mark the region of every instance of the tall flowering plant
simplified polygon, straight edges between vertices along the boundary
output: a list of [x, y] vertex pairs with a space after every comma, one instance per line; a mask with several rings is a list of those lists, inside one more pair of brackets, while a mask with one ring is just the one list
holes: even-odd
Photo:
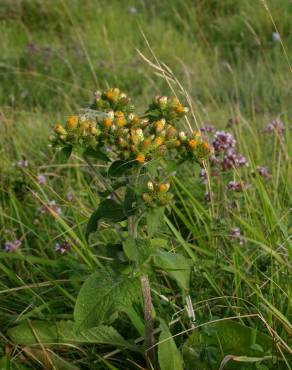
[[[162, 268], [171, 275], [182, 289], [187, 290], [190, 271], [190, 261], [182, 255], [166, 252], [162, 240], [155, 238], [164, 221], [164, 214], [175, 199], [171, 184], [175, 169], [183, 163], [200, 163], [212, 154], [212, 148], [202, 133], [198, 131], [185, 131], [180, 129], [180, 121], [188, 112], [188, 108], [183, 106], [177, 97], [169, 99], [165, 96], [157, 96], [143, 115], [138, 115], [128, 96], [117, 88], [111, 88], [103, 92], [96, 92], [93, 104], [78, 115], [69, 117], [65, 125], [56, 125], [54, 129], [55, 134], [52, 139], [54, 146], [60, 147], [62, 155], [69, 157], [73, 150], [80, 150], [90, 165], [93, 159], [103, 164], [99, 169], [97, 174], [101, 189], [99, 189], [100, 203], [89, 219], [86, 230], [87, 239], [99, 228], [101, 221], [106, 221], [108, 226], [118, 229], [121, 237], [124, 257], [128, 262], [128, 269], [123, 265], [103, 265], [84, 283], [78, 296], [74, 314], [76, 331], [83, 331], [111, 321], [116, 312], [122, 311], [128, 314], [134, 325], [143, 335], [145, 330], [145, 354], [149, 367], [157, 368], [154, 349], [153, 306], [150, 287], [150, 282], [156, 268]], [[141, 300], [145, 309], [143, 322], [133, 307]], [[181, 274], [173, 273], [177, 269]]]

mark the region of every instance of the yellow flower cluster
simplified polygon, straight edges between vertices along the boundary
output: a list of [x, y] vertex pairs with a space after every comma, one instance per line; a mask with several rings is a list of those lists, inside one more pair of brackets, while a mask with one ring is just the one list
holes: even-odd
[[113, 159], [119, 159], [133, 161], [141, 165], [153, 159], [164, 156], [168, 153], [172, 153], [184, 158], [194, 158], [200, 160], [210, 156], [211, 148], [206, 140], [201, 136], [200, 132], [187, 133], [183, 131], [178, 131], [176, 126], [179, 119], [185, 115], [188, 111], [176, 97], [170, 99], [165, 96], [156, 96], [143, 118], [139, 117], [134, 111], [134, 107], [130, 103], [128, 96], [117, 88], [111, 88], [103, 92], [96, 92], [95, 100], [89, 110], [78, 116], [72, 116], [68, 118], [65, 127], [61, 125], [56, 125], [54, 130], [56, 134], [53, 142], [67, 145], [97, 148], [107, 153]]

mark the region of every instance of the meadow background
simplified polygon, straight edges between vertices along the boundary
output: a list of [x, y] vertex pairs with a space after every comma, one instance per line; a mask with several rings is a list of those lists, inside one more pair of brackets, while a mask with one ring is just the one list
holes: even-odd
[[[89, 216], [98, 203], [95, 178], [86, 164], [75, 155], [67, 164], [57, 164], [48, 140], [52, 126], [89, 104], [95, 90], [116, 85], [133, 97], [138, 111], [157, 94], [173, 95], [166, 80], [138, 53], [137, 49], [157, 66], [157, 59], [168, 66], [190, 96], [197, 126], [211, 125], [235, 134], [239, 150], [249, 160], [249, 167], [243, 169], [241, 175], [250, 183], [246, 192], [234, 196], [225, 191], [227, 181], [238, 178], [238, 173], [213, 180], [214, 195], [211, 204], [204, 199], [205, 185], [199, 180], [198, 169], [180, 180], [176, 190], [181, 209], [174, 209], [174, 221], [171, 236], [181, 248], [191, 247], [195, 258], [191, 293], [198, 325], [214, 319], [242, 315], [252, 315], [242, 320], [249, 327], [260, 330], [280, 344], [279, 356], [285, 360], [272, 368], [292, 368], [288, 353], [291, 342], [291, 274], [291, 208], [292, 190], [291, 151], [292, 81], [291, 77], [292, 43], [292, 4], [290, 0], [169, 0], [165, 1], [83, 0], [2, 0], [0, 6], [0, 72], [0, 303], [0, 356], [3, 368], [50, 368], [69, 368], [100, 369], [104, 368], [137, 369], [141, 359], [125, 351], [102, 359], [110, 351], [107, 346], [89, 345], [69, 345], [48, 353], [51, 358], [48, 365], [42, 351], [34, 352], [20, 340], [7, 334], [8, 329], [29, 319], [51, 321], [71, 318], [77, 294], [83, 281], [94, 266], [80, 262], [92, 254], [103, 260], [107, 252], [96, 246], [102, 235], [87, 244], [84, 235], [84, 227]], [[173, 327], [173, 334], [189, 328], [185, 326], [182, 301], [175, 286], [164, 278], [153, 287], [154, 293], [166, 295], [172, 304], [161, 303], [168, 321], [180, 317]], [[274, 119], [284, 123], [283, 132], [273, 131], [264, 135], [263, 130]], [[62, 214], [58, 222], [41, 208], [48, 203]], [[257, 166], [267, 167], [270, 178], [250, 175]], [[5, 251], [5, 243], [20, 240], [21, 245], [14, 254]], [[244, 241], [229, 236], [231, 228], [239, 228]], [[261, 368], [255, 364], [243, 365], [239, 362], [237, 369]], [[126, 319], [119, 317], [120, 330], [128, 330]], [[208, 222], [201, 223], [201, 212], [209, 213]], [[65, 241], [71, 246], [67, 252], [59, 253]], [[177, 338], [177, 345], [182, 348], [186, 335]], [[235, 209], [229, 209], [233, 199], [240, 205]], [[212, 357], [212, 347], [205, 351]], [[280, 34], [281, 42], [274, 34]]]

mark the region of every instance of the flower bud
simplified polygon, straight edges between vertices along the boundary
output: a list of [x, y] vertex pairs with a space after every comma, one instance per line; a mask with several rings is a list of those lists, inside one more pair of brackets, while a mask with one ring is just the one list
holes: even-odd
[[100, 132], [96, 127], [92, 126], [89, 128], [89, 130], [90, 134], [94, 136], [98, 136]]
[[165, 119], [162, 118], [162, 119], [156, 122], [155, 123], [155, 129], [157, 133], [161, 132], [164, 128], [166, 123]]
[[138, 138], [140, 142], [144, 140], [144, 136], [143, 131], [142, 129], [137, 129], [136, 132], [137, 138]]
[[179, 137], [181, 141], [186, 141], [187, 138], [185, 132], [184, 131], [180, 131], [179, 133]]
[[159, 192], [161, 193], [165, 193], [169, 190], [170, 186], [170, 184], [168, 183], [163, 183], [159, 185]]
[[147, 187], [149, 191], [154, 191], [154, 185], [152, 181], [150, 181], [147, 183]]
[[153, 199], [151, 195], [147, 193], [143, 193], [142, 196], [143, 201], [147, 204], [150, 204], [151, 203]]
[[67, 132], [63, 126], [61, 125], [57, 125], [54, 127], [54, 131], [59, 135], [66, 135], [67, 133]]
[[167, 96], [160, 96], [158, 99], [158, 103], [161, 108], [166, 107], [167, 105], [168, 100]]
[[116, 123], [118, 127], [124, 127], [122, 126], [126, 125], [127, 121], [126, 121], [125, 117], [118, 117], [117, 119], [116, 117], [115, 123]]
[[114, 112], [115, 111], [110, 111], [108, 112], [107, 113], [107, 118], [111, 119], [112, 120], [113, 120], [115, 115]]
[[163, 140], [164, 142], [163, 138], [159, 137], [156, 137], [154, 141], [155, 146], [157, 146], [157, 147], [163, 144]]

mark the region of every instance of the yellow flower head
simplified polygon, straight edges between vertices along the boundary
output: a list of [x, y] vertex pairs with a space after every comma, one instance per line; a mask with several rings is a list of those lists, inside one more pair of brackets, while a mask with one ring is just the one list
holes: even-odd
[[137, 155], [136, 160], [139, 164], [144, 164], [145, 160], [145, 155], [141, 153]]
[[67, 123], [67, 127], [69, 130], [73, 130], [77, 128], [78, 122], [78, 116], [70, 116], [69, 118], [68, 116]]
[[193, 139], [188, 141], [188, 145], [191, 149], [195, 149], [197, 147], [198, 143], [196, 140]]

